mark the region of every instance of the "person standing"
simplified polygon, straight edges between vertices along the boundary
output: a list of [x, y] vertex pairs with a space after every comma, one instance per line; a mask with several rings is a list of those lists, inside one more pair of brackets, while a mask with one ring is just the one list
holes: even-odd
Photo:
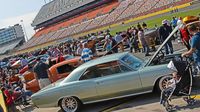
[[106, 54], [112, 54], [112, 41], [110, 40], [110, 36], [108, 34], [105, 38], [105, 42], [103, 48], [106, 49]]
[[177, 21], [178, 21], [176, 17], [173, 17], [171, 23], [174, 29], [177, 25]]
[[113, 53], [118, 53], [118, 50], [117, 43], [113, 38], [111, 35], [109, 36], [111, 41], [112, 41], [112, 49]]
[[59, 63], [65, 61], [65, 59], [62, 54], [58, 54], [56, 61], [56, 63]]
[[38, 82], [39, 84], [40, 89], [44, 88], [45, 87], [51, 83], [48, 76], [49, 72], [48, 67], [48, 65], [44, 63], [40, 60], [40, 58], [39, 56], [36, 60], [37, 62], [33, 69], [35, 78]]
[[81, 56], [81, 61], [84, 62], [84, 63], [89, 61], [92, 60], [93, 56], [92, 51], [88, 48], [87, 43], [84, 43], [83, 46], [83, 48]]
[[28, 62], [25, 58], [27, 57], [23, 56], [20, 61], [21, 65], [22, 68], [26, 66], [27, 64], [28, 66]]
[[140, 53], [140, 49], [138, 45], [139, 44], [138, 37], [138, 31], [136, 27], [133, 27], [133, 30], [131, 42], [134, 49], [135, 54], [138, 50]]
[[120, 32], [116, 32], [116, 36], [114, 37], [116, 42], [117, 42], [118, 46], [123, 53], [124, 51], [124, 47], [122, 42], [123, 40], [123, 38], [120, 34]]
[[179, 17], [177, 21], [177, 25], [179, 25], [183, 23], [182, 20], [184, 18], [180, 17]]
[[191, 43], [190, 41], [191, 46], [190, 50], [186, 52], [185, 51], [182, 55], [182, 57], [193, 55], [194, 60], [197, 68], [200, 73], [200, 30], [198, 24], [192, 24], [187, 27], [189, 31], [190, 34], [193, 35], [191, 39]]
[[54, 65], [53, 60], [52, 62], [52, 57], [49, 57], [47, 63], [49, 68]]
[[190, 44], [189, 43], [190, 39], [190, 35], [186, 27], [187, 26], [184, 26], [179, 29], [180, 33], [180, 36], [184, 45], [185, 45], [188, 50], [190, 50]]
[[[93, 55], [96, 56], [97, 56], [96, 45], [95, 46], [96, 42], [96, 41], [94, 37], [93, 38], [89, 38], [87, 42], [87, 45], [90, 50], [91, 50]], [[94, 39], [94, 40], [93, 41], [93, 39]]]
[[83, 47], [82, 43], [79, 43], [78, 46], [78, 50], [77, 48], [76, 54], [77, 56], [81, 56], [83, 48]]
[[[162, 25], [159, 30], [159, 31], [161, 42], [164, 42], [167, 37], [169, 36], [172, 31], [172, 30], [171, 26], [168, 25], [168, 21], [166, 19], [162, 21]], [[169, 50], [170, 48], [170, 53], [173, 54], [173, 46], [171, 40], [169, 40], [165, 45], [165, 53], [168, 54], [169, 54]]]
[[5, 87], [1, 87], [1, 92], [2, 90], [3, 94], [5, 100], [6, 106], [8, 110], [8, 112], [16, 112], [17, 111], [16, 106], [15, 106], [13, 97], [14, 97], [12, 93], [11, 89], [9, 89]]
[[144, 31], [141, 26], [140, 28], [139, 26], [138, 31], [138, 37], [141, 44], [144, 50], [145, 54], [145, 56], [150, 56], [149, 51], [149, 47], [147, 43], [145, 38]]
[[142, 28], [146, 31], [148, 30], [147, 25], [144, 21], [142, 24]]
[[[178, 19], [175, 17], [173, 17], [171, 23], [171, 24], [173, 28], [174, 30], [178, 24], [177, 25]], [[178, 37], [177, 33], [178, 35], [178, 31], [176, 32], [175, 33], [172, 39], [172, 40], [176, 41], [174, 40]]]
[[55, 48], [54, 46], [52, 53], [54, 58], [55, 57], [56, 57], [61, 53], [57, 46]]
[[187, 28], [187, 24], [190, 24], [192, 22], [199, 21], [199, 17], [195, 16], [187, 16], [182, 19], [183, 26], [179, 29], [180, 31], [180, 35], [184, 44], [188, 50], [188, 52], [191, 48], [190, 44], [191, 36]]

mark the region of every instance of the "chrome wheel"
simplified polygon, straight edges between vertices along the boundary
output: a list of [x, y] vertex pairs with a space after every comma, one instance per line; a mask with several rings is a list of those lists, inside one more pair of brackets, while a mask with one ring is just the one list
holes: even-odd
[[159, 88], [161, 91], [166, 88], [167, 88], [169, 81], [170, 80], [173, 78], [171, 75], [167, 75], [167, 76], [162, 77], [159, 82]]
[[78, 109], [79, 108], [79, 104], [76, 98], [72, 97], [65, 97], [67, 98], [63, 98], [61, 102], [61, 108], [62, 108], [64, 112], [76, 112]]

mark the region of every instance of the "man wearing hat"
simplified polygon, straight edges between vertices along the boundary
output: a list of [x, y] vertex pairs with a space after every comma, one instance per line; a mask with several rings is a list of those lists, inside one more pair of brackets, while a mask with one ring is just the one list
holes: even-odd
[[[168, 19], [167, 21], [166, 19], [162, 21], [162, 25], [159, 30], [159, 31], [161, 42], [164, 42], [167, 37], [169, 36], [172, 31], [172, 30], [171, 26], [167, 25], [169, 24]], [[169, 54], [169, 50], [170, 48], [170, 53], [173, 54], [173, 46], [171, 40], [169, 40], [165, 45], [165, 53], [168, 54]]]

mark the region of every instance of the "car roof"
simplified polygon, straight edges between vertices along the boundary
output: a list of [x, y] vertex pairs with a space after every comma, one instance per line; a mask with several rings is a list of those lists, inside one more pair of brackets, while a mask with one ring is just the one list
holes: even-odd
[[126, 52], [122, 52], [124, 53], [117, 53], [109, 55], [103, 56], [99, 58], [95, 59], [81, 65], [80, 67], [81, 69], [86, 68], [92, 67], [92, 66], [105, 63], [118, 60], [122, 57], [130, 53]]
[[[99, 58], [95, 59], [81, 65], [71, 72], [69, 76], [65, 78], [64, 82], [63, 80], [64, 83], [68, 82], [75, 81], [78, 79], [81, 74], [79, 74], [79, 71], [83, 71], [88, 68], [96, 65], [101, 64], [108, 62], [115, 61], [120, 59], [124, 56], [130, 53], [126, 52], [123, 52], [125, 53], [117, 53], [109, 55], [103, 56]], [[72, 74], [73, 72], [73, 76]]]
[[63, 61], [54, 65], [48, 69], [50, 70], [54, 68], [57, 68], [58, 67], [66, 64], [78, 62], [80, 59], [80, 57], [77, 57], [75, 58]]

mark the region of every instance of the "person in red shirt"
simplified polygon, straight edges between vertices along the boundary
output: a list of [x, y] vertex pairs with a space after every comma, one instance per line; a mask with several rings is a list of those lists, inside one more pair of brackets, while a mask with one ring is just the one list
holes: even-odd
[[185, 26], [188, 24], [195, 21], [199, 21], [199, 17], [195, 16], [187, 16], [185, 17], [184, 17], [182, 21], [183, 21], [184, 27], [183, 26], [180, 30], [181, 37], [184, 44], [187, 48], [188, 50], [189, 51], [191, 47], [190, 45], [190, 41], [191, 37], [187, 27]]
[[61, 63], [59, 62], [65, 61], [65, 59], [62, 54], [59, 54], [57, 58], [56, 63]]
[[189, 43], [190, 39], [190, 35], [186, 27], [183, 27], [178, 30], [180, 30], [180, 34], [182, 41], [188, 50], [190, 50], [190, 44]]
[[20, 80], [20, 78], [19, 77], [15, 75], [11, 75], [9, 78], [9, 83], [12, 84], [18, 84]]
[[3, 93], [5, 101], [8, 111], [9, 112], [16, 112], [17, 110], [14, 104], [13, 95], [12, 96], [12, 91], [10, 91], [10, 90], [3, 87], [2, 86], [1, 90]]

